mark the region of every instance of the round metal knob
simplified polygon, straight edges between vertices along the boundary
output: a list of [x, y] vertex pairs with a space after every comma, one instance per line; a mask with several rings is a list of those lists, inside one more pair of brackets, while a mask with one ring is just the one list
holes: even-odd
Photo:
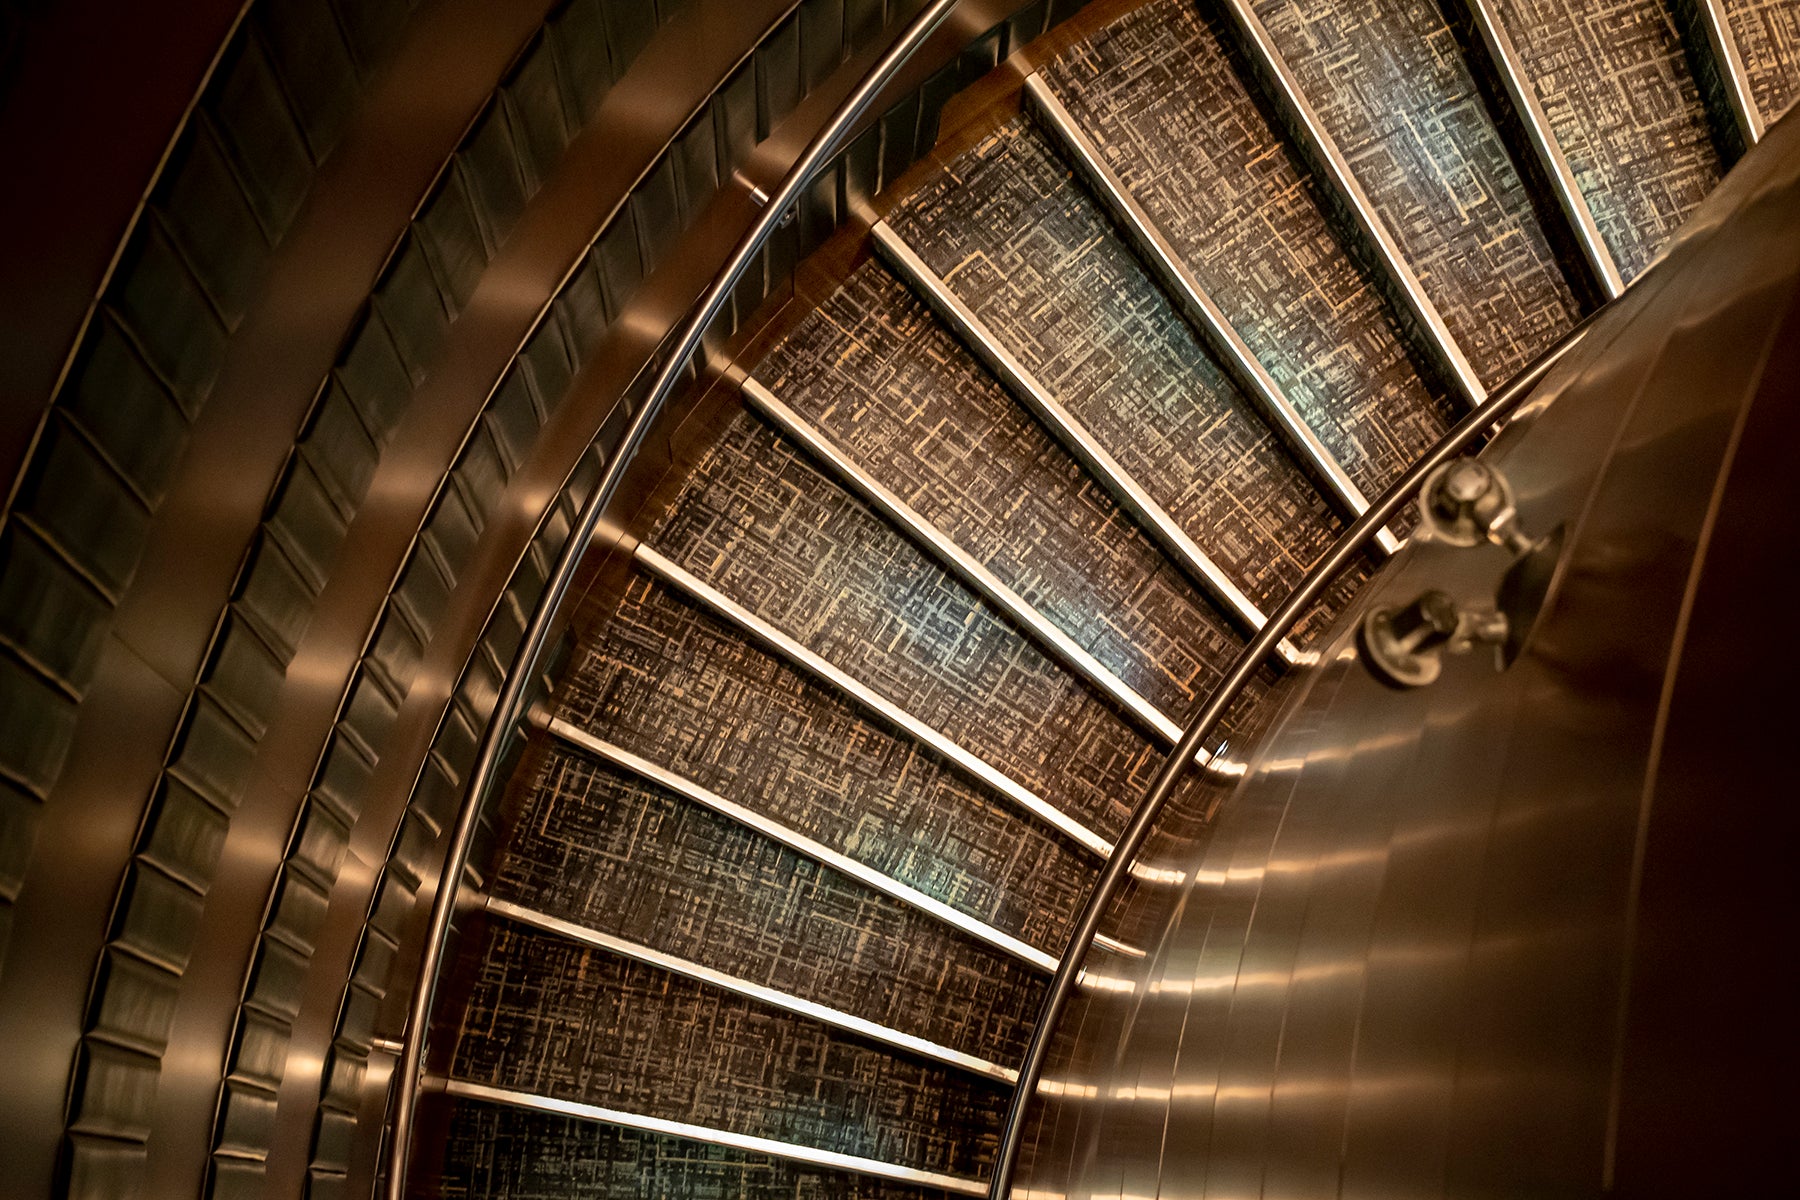
[[1379, 608], [1368, 612], [1358, 629], [1358, 640], [1366, 664], [1379, 680], [1397, 687], [1422, 687], [1435, 681], [1441, 670], [1439, 648], [1455, 636], [1461, 617], [1457, 605], [1447, 593], [1431, 589], [1400, 609]]
[[1449, 544], [1461, 547], [1472, 547], [1486, 540], [1490, 531], [1514, 507], [1511, 491], [1504, 478], [1492, 468], [1474, 458], [1461, 458], [1442, 465], [1427, 478], [1423, 488], [1422, 517], [1434, 537]]

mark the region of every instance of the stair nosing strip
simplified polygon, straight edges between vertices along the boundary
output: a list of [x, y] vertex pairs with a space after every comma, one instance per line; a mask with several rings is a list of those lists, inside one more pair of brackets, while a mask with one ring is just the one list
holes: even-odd
[[1067, 667], [1108, 696], [1170, 746], [1179, 740], [1182, 727], [1171, 717], [1131, 687], [963, 549], [848, 457], [841, 449], [753, 377], [746, 377], [741, 389], [753, 406], [786, 434], [833, 471], [850, 490], [916, 541], [980, 596], [1007, 615]]
[[1591, 208], [1576, 179], [1571, 166], [1551, 126], [1517, 49], [1490, 0], [1465, 0], [1488, 55], [1522, 121], [1538, 165], [1553, 181], [1559, 206], [1593, 276], [1608, 300], [1619, 298], [1626, 286], [1610, 248], [1606, 245]]
[[1749, 147], [1754, 147], [1765, 134], [1765, 122], [1758, 103], [1751, 88], [1741, 54], [1727, 17], [1718, 0], [1699, 0], [1699, 13], [1705, 29], [1707, 45], [1725, 85], [1726, 99], [1739, 132]]
[[546, 732], [572, 746], [664, 788], [928, 916], [1043, 973], [1053, 973], [1058, 964], [1057, 958], [1027, 943], [774, 820], [746, 808], [705, 787], [593, 735], [561, 718], [552, 718], [544, 724]]
[[[1267, 618], [1173, 519], [1058, 400], [1047, 391], [988, 330], [984, 322], [920, 259], [886, 221], [880, 221], [871, 230], [877, 247], [895, 268], [939, 312], [1015, 394], [1046, 424], [1089, 472], [1153, 536], [1190, 577], [1209, 591], [1241, 623], [1258, 632]], [[1298, 660], [1298, 651], [1284, 638], [1280, 656], [1291, 665]]]
[[[1299, 454], [1341, 513], [1354, 521], [1370, 507], [1366, 496], [1286, 396], [1281, 387], [1175, 249], [1160, 226], [1101, 155], [1098, 148], [1038, 71], [1024, 80], [1023, 91], [1110, 212], [1197, 333], [1220, 354], [1242, 390], [1253, 399], [1292, 451]], [[1400, 541], [1385, 528], [1377, 533], [1376, 543], [1386, 556], [1398, 550]]]
[[1487, 399], [1487, 390], [1424, 288], [1330, 133], [1326, 129], [1270, 34], [1244, 0], [1223, 0], [1254, 54], [1283, 92], [1280, 98], [1300, 123], [1318, 161], [1327, 166], [1327, 182], [1334, 187], [1378, 251], [1393, 283], [1399, 287], [1413, 315], [1430, 337], [1466, 404], [1474, 409]]
[[635, 549], [635, 558], [653, 574], [682, 591], [797, 666], [864, 706], [1093, 854], [1103, 858], [1110, 856], [1114, 844], [969, 750], [878, 693], [641, 541]]
[[678, 956], [490, 895], [485, 900], [485, 910], [510, 921], [711, 986], [985, 1079], [1015, 1085], [1018, 1071], [926, 1039], [797, 995], [722, 972]]
[[986, 1196], [987, 1185], [979, 1181], [768, 1138], [629, 1112], [453, 1078], [434, 1076], [428, 1081], [437, 1090], [450, 1097], [554, 1114], [804, 1163], [808, 1165], [937, 1188], [965, 1195]]

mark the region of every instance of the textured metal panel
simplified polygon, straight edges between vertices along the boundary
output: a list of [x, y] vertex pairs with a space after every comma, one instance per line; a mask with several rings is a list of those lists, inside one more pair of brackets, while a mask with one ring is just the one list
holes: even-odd
[[1785, 0], [1710, 0], [1709, 7], [1722, 8], [1747, 75], [1749, 88], [1762, 121], [1769, 124], [1785, 113], [1800, 93], [1800, 14]]

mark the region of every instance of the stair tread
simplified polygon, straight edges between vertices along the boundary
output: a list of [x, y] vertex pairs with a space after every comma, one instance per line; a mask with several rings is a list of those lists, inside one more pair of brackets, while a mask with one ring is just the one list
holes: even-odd
[[898, 532], [873, 515], [762, 422], [744, 412], [733, 420], [690, 476], [666, 517], [647, 540], [662, 553], [853, 677], [1106, 838], [1115, 836], [1128, 816], [1128, 798], [1142, 793], [1160, 763], [1161, 750]]
[[1453, 418], [1451, 400], [1422, 381], [1382, 296], [1337, 243], [1306, 178], [1295, 167], [1227, 60], [1218, 28], [1183, 0], [1156, 0], [1099, 30], [1043, 67], [1040, 73], [1102, 151], [1113, 169], [1332, 454], [1370, 498], [1440, 436]]
[[605, 634], [572, 661], [559, 699], [565, 718], [1005, 931], [1037, 946], [1058, 946], [1095, 866], [1084, 852], [1031, 822], [957, 769], [767, 653], [745, 643], [708, 614], [678, 599], [663, 585], [643, 577], [629, 588]]
[[1255, 0], [1254, 8], [1483, 382], [1492, 387], [1504, 382], [1576, 323], [1580, 309], [1532, 207], [1524, 185], [1483, 105], [1457, 39], [1431, 0], [1392, 5], [1373, 0]]
[[1244, 641], [1233, 626], [1161, 553], [1126, 514], [929, 313], [925, 306], [876, 262], [863, 265], [764, 361], [757, 378], [885, 485], [1131, 686], [1178, 720], [1207, 693]]
[[455, 1078], [966, 1177], [991, 1153], [1008, 1091], [1003, 1085], [888, 1051], [853, 1035], [712, 987], [534, 931], [495, 925], [475, 973], [453, 1071]]
[[1598, 8], [1581, 0], [1496, 0], [1496, 7], [1607, 244], [1626, 282], [1638, 276], [1723, 175], [1701, 94], [1672, 20], [1662, 0], [1617, 0]]
[[1035, 128], [1018, 118], [987, 136], [904, 199], [888, 220], [917, 253], [990, 328], [994, 334], [1160, 503], [1261, 609], [1272, 610], [1332, 542], [1339, 526], [1323, 498], [1206, 351]]
[[1800, 9], [1789, 0], [1720, 0], [1745, 68], [1751, 90], [1765, 122], [1772, 122], [1800, 97]]

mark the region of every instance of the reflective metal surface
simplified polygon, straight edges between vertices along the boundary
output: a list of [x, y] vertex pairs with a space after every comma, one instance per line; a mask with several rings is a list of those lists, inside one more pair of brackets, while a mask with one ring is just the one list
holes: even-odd
[[[976, 353], [1141, 525], [1162, 545], [1176, 563], [1251, 631], [1261, 630], [1267, 620], [1258, 608], [1188, 535], [1160, 503], [1150, 496], [1073, 415], [993, 336], [977, 315], [964, 304], [884, 220], [871, 230], [875, 246], [889, 264], [951, 325]], [[1291, 662], [1297, 658], [1297, 652], [1284, 642], [1283, 658]]]
[[1390, 280], [1429, 342], [1447, 378], [1468, 406], [1480, 405], [1487, 397], [1487, 391], [1410, 266], [1355, 175], [1350, 164], [1318, 116], [1260, 19], [1246, 0], [1225, 0], [1222, 7], [1238, 30], [1260, 73], [1273, 85], [1293, 131], [1305, 141], [1312, 159], [1323, 166], [1327, 180], [1378, 256]]
[[987, 1190], [980, 1182], [796, 1144], [646, 1116], [452, 1079], [431, 1082], [451, 1097], [508, 1105], [587, 1120], [600, 1121], [646, 1132], [745, 1151], [826, 1168], [941, 1189], [952, 1193], [980, 1196]]
[[[1794, 1046], [1783, 972], [1800, 915], [1792, 874], [1751, 832], [1787, 820], [1785, 753], [1794, 701], [1762, 684], [1762, 670], [1795, 661], [1745, 621], [1748, 597], [1785, 591], [1755, 516], [1792, 508], [1792, 471], [1778, 451], [1794, 435], [1800, 292], [1800, 122], [1774, 129], [1658, 265], [1568, 348], [1485, 455], [1510, 478], [1525, 528], [1568, 526], [1568, 552], [1519, 661], [1503, 674], [1475, 657], [1448, 660], [1431, 689], [1387, 689], [1363, 672], [1350, 631], [1364, 609], [1439, 588], [1463, 601], [1490, 596], [1511, 555], [1416, 537], [1339, 622], [1314, 672], [1298, 680], [1196, 865], [1196, 881], [1145, 968], [1125, 1031], [1083, 1030], [1101, 1067], [1064, 1082], [1091, 1109], [1078, 1135], [1041, 1148], [1024, 1188], [1040, 1194], [1477, 1196], [1759, 1194], [1784, 1176]], [[1011, 1191], [1004, 1158], [993, 1194]]]
[[[1230, 373], [1313, 475], [1342, 514], [1354, 519], [1368, 509], [1368, 500], [1288, 400], [1277, 383], [1195, 277], [1058, 98], [1035, 73], [1025, 78], [1024, 93], [1040, 118], [1091, 185], [1192, 326], [1219, 355]], [[1377, 535], [1376, 544], [1384, 554], [1392, 554], [1401, 543], [1385, 529]]]
[[1622, 294], [1626, 285], [1552, 129], [1520, 56], [1490, 0], [1464, 0], [1476, 30], [1519, 118], [1540, 168], [1551, 183], [1560, 209], [1594, 279], [1606, 299], [1613, 299]]

